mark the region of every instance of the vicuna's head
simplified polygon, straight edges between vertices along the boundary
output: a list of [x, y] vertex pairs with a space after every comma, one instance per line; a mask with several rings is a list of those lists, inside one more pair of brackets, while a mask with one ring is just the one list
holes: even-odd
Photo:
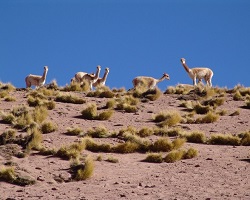
[[109, 68], [105, 68], [106, 73], [109, 73]]
[[48, 66], [44, 66], [44, 70], [47, 71], [48, 71]]
[[100, 70], [101, 68], [101, 66], [99, 64], [97, 67], [97, 70]]
[[168, 74], [164, 73], [163, 72], [163, 77], [161, 78], [164, 78], [168, 80], [170, 80], [170, 76]]
[[185, 64], [185, 58], [181, 58], [180, 60], [182, 64]]
[[71, 80], [71, 82], [72, 84], [76, 82], [76, 80], [74, 76]]

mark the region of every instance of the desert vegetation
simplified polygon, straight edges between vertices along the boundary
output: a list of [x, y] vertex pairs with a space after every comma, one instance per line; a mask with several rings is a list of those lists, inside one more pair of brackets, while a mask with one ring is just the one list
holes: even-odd
[[[92, 91], [83, 83], [72, 83], [63, 87], [59, 87], [55, 84], [34, 90], [17, 91], [22, 95], [17, 94], [16, 88], [10, 84], [0, 84], [0, 120], [0, 145], [9, 151], [8, 162], [15, 156], [27, 163], [24, 158], [40, 156], [45, 160], [52, 158], [59, 159], [54, 164], [64, 162], [64, 166], [67, 170], [63, 172], [68, 174], [67, 178], [60, 178], [59, 182], [57, 174], [55, 179], [57, 183], [86, 180], [95, 176], [96, 162], [107, 165], [124, 165], [123, 159], [125, 155], [134, 154], [140, 158], [135, 160], [144, 164], [161, 163], [168, 163], [167, 166], [176, 165], [182, 165], [188, 159], [189, 165], [198, 166], [197, 161], [202, 156], [204, 157], [204, 150], [209, 144], [211, 148], [216, 146], [245, 147], [250, 146], [250, 133], [248, 129], [243, 130], [239, 128], [242, 124], [245, 128], [250, 121], [243, 116], [249, 116], [250, 100], [250, 89], [239, 86], [231, 89], [203, 86], [199, 84], [195, 87], [182, 85], [168, 87], [163, 94], [158, 88], [149, 88], [138, 87], [129, 91], [123, 89], [111, 89], [106, 86], [101, 86]], [[39, 180], [26, 179], [19, 174], [21, 168], [17, 166], [5, 166], [4, 162], [0, 164], [0, 181], [22, 186], [34, 184]], [[225, 126], [225, 130], [219, 129], [221, 123], [227, 123], [230, 119], [237, 120], [233, 128]], [[4, 151], [0, 147], [0, 156], [5, 155]], [[14, 145], [10, 151], [8, 145]], [[37, 176], [33, 170], [32, 175]], [[45, 169], [40, 171], [45, 174]], [[59, 172], [64, 171], [60, 167]], [[170, 97], [171, 101], [167, 102]], [[129, 117], [130, 121], [126, 121]]]

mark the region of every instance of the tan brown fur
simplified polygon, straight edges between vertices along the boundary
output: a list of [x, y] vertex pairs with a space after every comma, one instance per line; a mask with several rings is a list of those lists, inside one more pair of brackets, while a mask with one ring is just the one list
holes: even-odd
[[165, 79], [169, 80], [170, 78], [168, 74], [164, 73], [163, 72], [163, 76], [161, 78], [157, 79], [153, 78], [154, 77], [141, 76], [135, 77], [132, 82], [134, 87], [135, 88], [139, 86], [144, 86], [148, 88], [149, 89], [153, 89], [157, 84]]
[[94, 87], [103, 86], [105, 85], [107, 77], [109, 73], [109, 68], [105, 68], [105, 72], [103, 77], [101, 78], [97, 78], [99, 79], [95, 82], [93, 84]]
[[34, 75], [32, 74], [28, 75], [25, 79], [26, 87], [27, 88], [31, 87], [33, 85], [37, 88], [43, 86], [45, 83], [48, 70], [48, 66], [46, 66], [45, 65], [43, 74], [42, 76], [38, 75]]
[[196, 81], [198, 78], [198, 83], [202, 82], [202, 79], [204, 79], [204, 80], [208, 86], [212, 87], [212, 83], [213, 71], [211, 69], [207, 68], [200, 67], [198, 68], [194, 68], [190, 69], [186, 64], [186, 62], [184, 58], [181, 58], [181, 62], [184, 68], [188, 74], [189, 76], [193, 81], [193, 85], [197, 85]]
[[97, 68], [97, 70], [95, 74], [89, 74], [85, 72], [79, 72], [75, 74], [75, 81], [76, 81], [82, 84], [85, 80], [86, 81], [89, 83], [91, 91], [93, 88], [93, 83], [94, 83], [98, 80], [101, 68], [102, 67], [98, 65]]

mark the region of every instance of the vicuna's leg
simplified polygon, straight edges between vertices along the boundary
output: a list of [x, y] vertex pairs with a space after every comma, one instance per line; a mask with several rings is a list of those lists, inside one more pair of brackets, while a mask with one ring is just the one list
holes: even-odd
[[194, 77], [193, 80], [193, 85], [197, 86], [195, 85], [197, 85], [196, 81], [196, 77]]
[[31, 83], [26, 76], [25, 80], [26, 84], [26, 88], [27, 88], [31, 87]]

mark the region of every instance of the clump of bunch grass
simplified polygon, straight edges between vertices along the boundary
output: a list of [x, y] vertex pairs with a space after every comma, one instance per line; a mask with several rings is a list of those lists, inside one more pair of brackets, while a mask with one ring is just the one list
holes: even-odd
[[0, 98], [4, 98], [8, 96], [9, 95], [8, 91], [3, 90], [1, 91], [0, 92]]
[[182, 118], [179, 112], [174, 110], [172, 111], [160, 112], [160, 113], [154, 116], [153, 117], [153, 121], [159, 124], [157, 125], [161, 127], [167, 126], [170, 127], [175, 125], [181, 122]]
[[4, 145], [9, 143], [13, 143], [15, 141], [16, 135], [16, 130], [12, 129], [7, 129], [7, 130], [3, 132], [0, 136], [0, 145]]
[[127, 142], [123, 143], [117, 145], [112, 148], [113, 152], [118, 153], [124, 153], [122, 154], [129, 153], [133, 153], [139, 151], [140, 147], [140, 145], [139, 144], [134, 142], [126, 141]]
[[169, 152], [164, 159], [165, 162], [170, 163], [171, 163], [181, 160], [184, 154], [184, 151], [182, 150], [174, 150], [170, 152]]
[[112, 163], [118, 163], [120, 161], [118, 159], [113, 157], [114, 156], [109, 156], [105, 161]]
[[109, 87], [105, 86], [101, 86], [97, 87], [96, 91], [91, 91], [87, 93], [88, 98], [89, 97], [93, 97], [106, 98], [113, 98], [115, 95], [116, 94], [112, 91], [111, 91]]
[[83, 83], [73, 82], [72, 82], [68, 85], [66, 85], [63, 89], [62, 87], [62, 91], [70, 92], [71, 91], [78, 91], [78, 92], [82, 91], [84, 92], [89, 91], [90, 87], [88, 82], [87, 81], [83, 81]]
[[14, 86], [10, 83], [1, 83], [0, 86], [0, 90], [4, 90], [8, 92], [14, 91], [16, 89], [15, 86]]
[[16, 98], [12, 96], [7, 95], [4, 99], [4, 101], [11, 102], [16, 101]]
[[228, 111], [223, 109], [222, 110], [218, 110], [216, 113], [221, 116], [225, 116], [226, 115]]
[[50, 110], [54, 109], [56, 104], [55, 103], [53, 100], [44, 100], [37, 97], [35, 97], [29, 96], [27, 101], [29, 105], [30, 106], [35, 107], [40, 106], [44, 106], [48, 108]]
[[164, 161], [168, 163], [172, 163], [183, 159], [190, 159], [196, 157], [198, 155], [198, 151], [197, 150], [193, 148], [189, 148], [187, 151], [183, 150], [174, 150], [168, 153], [164, 159]]
[[79, 127], [69, 127], [65, 130], [67, 130], [65, 134], [67, 135], [74, 136], [80, 135], [83, 134], [83, 130]]
[[58, 94], [60, 95], [56, 96], [55, 101], [60, 102], [66, 103], [81, 104], [86, 103], [86, 100], [79, 97], [75, 95], [71, 94]]
[[166, 152], [170, 151], [173, 147], [171, 140], [167, 137], [163, 137], [158, 139], [152, 144], [151, 149], [154, 152]]
[[145, 159], [142, 161], [153, 163], [162, 163], [163, 161], [163, 157], [161, 153], [149, 153]]
[[82, 117], [83, 119], [94, 120], [106, 120], [110, 119], [113, 114], [113, 110], [107, 110], [102, 112], [98, 114], [97, 111], [97, 107], [95, 103], [92, 103], [87, 105], [87, 109], [86, 107], [85, 109], [81, 111]]
[[0, 170], [0, 181], [4, 181], [9, 183], [21, 186], [23, 186], [35, 184], [35, 180], [28, 178], [20, 177], [15, 171], [14, 167], [2, 167]]
[[183, 146], [183, 145], [186, 141], [186, 140], [182, 138], [178, 138], [172, 141], [167, 137], [164, 137], [160, 138], [154, 142], [150, 148], [151, 151], [156, 152], [166, 152], [170, 151], [174, 149], [178, 149]]
[[239, 137], [231, 135], [232, 134], [212, 134], [209, 140], [208, 141], [209, 144], [216, 145], [231, 145], [236, 146], [240, 145], [240, 141], [241, 141]]
[[48, 97], [46, 97], [50, 95], [54, 95], [54, 94], [53, 90], [49, 90], [45, 88], [39, 88], [39, 90], [36, 90], [29, 93], [27, 103], [28, 101], [29, 106], [35, 107], [39, 106], [43, 106], [47, 107], [47, 109], [51, 110], [55, 108], [55, 102], [52, 100], [48, 100]]
[[189, 112], [193, 112], [193, 111], [198, 114], [205, 114], [212, 110], [212, 108], [208, 105], [205, 106], [203, 105], [199, 102], [189, 101], [184, 101], [186, 102], [182, 102], [180, 106], [185, 107]]
[[85, 148], [86, 147], [85, 142], [77, 142], [79, 143], [74, 143], [68, 146], [63, 146], [57, 151], [55, 155], [63, 159], [69, 160], [72, 159], [77, 159], [79, 158], [81, 153]]
[[115, 108], [116, 104], [116, 103], [115, 99], [111, 99], [107, 101], [106, 104], [105, 108], [107, 109], [111, 109]]
[[178, 127], [172, 128], [164, 127], [160, 128], [162, 127], [157, 127], [152, 131], [154, 131], [154, 135], [161, 136], [167, 136], [172, 137], [182, 135], [180, 134], [184, 131], [180, 128]]
[[194, 107], [194, 111], [198, 114], [205, 114], [212, 110], [212, 108], [211, 107], [207, 105], [208, 106], [204, 106], [202, 105], [198, 102]]
[[219, 106], [223, 105], [225, 101], [225, 98], [223, 97], [215, 97], [217, 98], [212, 98], [204, 101], [202, 104], [204, 105], [208, 105], [213, 107], [216, 108]]
[[15, 121], [16, 117], [11, 113], [6, 113], [2, 112], [1, 114], [2, 122], [7, 124], [11, 124]]
[[33, 118], [31, 114], [29, 113], [25, 114], [20, 115], [22, 116], [17, 117], [15, 121], [13, 123], [14, 128], [20, 129], [24, 129], [29, 127], [29, 125], [33, 122]]
[[39, 149], [39, 154], [42, 155], [47, 156], [51, 155], [55, 155], [57, 151], [56, 149], [52, 148], [53, 149], [42, 147], [40, 148]]
[[240, 115], [240, 110], [237, 110], [233, 112], [228, 116], [236, 116]]
[[41, 130], [43, 134], [50, 133], [56, 131], [58, 128], [56, 124], [50, 121], [48, 121], [41, 124]]
[[193, 148], [189, 148], [185, 153], [184, 152], [183, 159], [191, 159], [195, 157], [197, 157], [198, 153], [198, 151], [197, 150]]
[[27, 139], [28, 143], [27, 142], [26, 149], [27, 153], [29, 153], [32, 149], [35, 150], [39, 150], [42, 146], [42, 140], [43, 140], [41, 132], [38, 128], [33, 128], [28, 130], [28, 135]]
[[110, 134], [106, 127], [102, 126], [97, 126], [99, 127], [89, 129], [86, 134], [87, 136], [95, 138], [107, 138], [111, 136], [113, 134]]
[[126, 95], [125, 97], [121, 97], [118, 101], [116, 108], [118, 110], [124, 110], [124, 111], [129, 113], [133, 113], [137, 112], [138, 108], [137, 107], [138, 102], [139, 104], [139, 99], [136, 98], [131, 95]]
[[249, 131], [247, 132], [246, 132], [239, 134], [239, 136], [241, 139], [241, 145], [246, 146], [250, 146], [250, 131]]
[[220, 116], [217, 114], [213, 112], [210, 111], [204, 116], [196, 119], [196, 123], [212, 123], [217, 121], [218, 120]]
[[45, 91], [43, 93], [48, 96], [51, 96], [55, 94], [55, 91], [59, 90], [59, 87], [56, 80], [55, 79], [53, 80], [49, 83], [46, 85], [46, 88], [44, 87], [38, 89], [41, 90], [39, 89], [43, 90]]
[[139, 135], [141, 137], [147, 137], [153, 135], [154, 133], [153, 129], [148, 127], [144, 127], [140, 129], [137, 133], [137, 135]]
[[93, 175], [94, 171], [94, 162], [91, 156], [88, 156], [85, 158], [84, 165], [78, 165], [77, 167], [75, 166], [74, 168], [78, 169], [74, 172], [73, 179], [77, 181], [85, 180], [89, 178]]
[[85, 109], [81, 111], [82, 117], [82, 118], [92, 120], [94, 120], [97, 115], [97, 108], [96, 104], [92, 103], [93, 104], [88, 104], [86, 108]]
[[169, 86], [164, 93], [165, 94], [189, 94], [190, 91], [193, 90], [194, 87], [191, 85], [186, 85], [178, 84], [180, 85], [173, 86]]
[[187, 133], [182, 133], [181, 136], [182, 137], [186, 138], [187, 142], [196, 143], [200, 143], [204, 144], [206, 141], [206, 137], [204, 133], [200, 131], [193, 131], [189, 133], [185, 132]]
[[250, 99], [245, 102], [246, 104], [246, 108], [249, 109], [250, 109]]
[[155, 101], [155, 100], [159, 99], [162, 94], [161, 90], [160, 89], [156, 87], [157, 88], [151, 89], [145, 89], [147, 90], [137, 88], [133, 90], [133, 94], [132, 92], [133, 97], [138, 98], [143, 98], [147, 99], [151, 101]]
[[43, 106], [38, 106], [40, 107], [35, 107], [35, 108], [32, 113], [31, 115], [32, 115], [34, 121], [40, 124], [41, 123], [47, 118], [48, 114], [48, 112], [47, 107]]
[[110, 144], [99, 144], [95, 142], [92, 138], [86, 137], [84, 138], [83, 138], [82, 142], [86, 145], [86, 149], [93, 152], [104, 152], [108, 153], [112, 151], [112, 148]]
[[238, 101], [243, 100], [243, 97], [239, 91], [236, 91], [233, 95], [233, 100]]

